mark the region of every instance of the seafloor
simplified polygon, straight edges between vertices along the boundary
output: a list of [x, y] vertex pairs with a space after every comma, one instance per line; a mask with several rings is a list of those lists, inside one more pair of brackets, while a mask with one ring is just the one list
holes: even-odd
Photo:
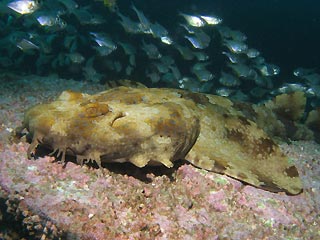
[[74, 239], [226, 239], [320, 239], [320, 146], [313, 142], [300, 141], [282, 145], [283, 150], [295, 161], [304, 185], [304, 192], [296, 196], [289, 196], [282, 193], [273, 193], [250, 186], [225, 176], [198, 169], [185, 162], [178, 162], [174, 169], [156, 168], [139, 169], [129, 164], [110, 164], [102, 171], [93, 167], [81, 167], [71, 162], [64, 165], [45, 155], [32, 160], [26, 159], [27, 142], [15, 142], [10, 139], [11, 131], [20, 124], [25, 110], [34, 104], [54, 99], [62, 91], [68, 89], [92, 93], [106, 89], [102, 85], [62, 79], [52, 76], [46, 78], [33, 76], [20, 78], [6, 75], [0, 79], [0, 187], [0, 239]]

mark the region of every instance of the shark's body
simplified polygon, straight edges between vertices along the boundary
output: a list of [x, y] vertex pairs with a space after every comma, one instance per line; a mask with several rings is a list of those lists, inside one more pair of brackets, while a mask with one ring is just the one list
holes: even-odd
[[56, 101], [46, 104], [41, 104], [31, 108], [26, 112], [23, 124], [19, 131], [26, 128], [33, 137], [28, 153], [29, 158], [38, 144], [43, 144], [61, 153], [63, 162], [66, 153], [77, 157], [78, 162], [82, 164], [84, 160], [95, 160], [100, 167], [102, 162], [130, 162], [139, 167], [150, 165], [162, 164], [168, 167], [172, 167], [175, 160], [185, 159], [200, 168], [224, 174], [261, 188], [266, 188], [272, 191], [284, 191], [291, 194], [297, 194], [302, 191], [302, 185], [296, 167], [290, 164], [287, 158], [271, 138], [251, 120], [247, 119], [229, 99], [213, 95], [187, 92], [182, 90], [167, 89], [117, 87], [94, 95], [85, 94], [68, 91], [63, 92]]

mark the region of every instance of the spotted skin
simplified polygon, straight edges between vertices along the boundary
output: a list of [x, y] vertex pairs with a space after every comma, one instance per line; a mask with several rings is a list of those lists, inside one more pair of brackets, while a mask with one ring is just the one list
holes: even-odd
[[16, 131], [20, 132], [26, 128], [33, 139], [27, 152], [30, 158], [38, 144], [46, 145], [61, 156], [64, 162], [66, 154], [76, 156], [78, 163], [82, 164], [86, 161], [95, 161], [101, 168], [101, 163], [108, 162], [130, 162], [139, 167], [162, 164], [169, 168], [173, 166], [174, 160], [185, 159], [197, 167], [227, 175], [260, 188], [276, 192], [284, 191], [290, 194], [299, 194], [302, 190], [302, 185], [296, 167], [290, 164], [287, 157], [283, 154], [277, 144], [261, 129], [251, 120], [247, 119], [235, 104], [226, 98], [213, 95], [187, 92], [182, 90], [168, 89], [118, 87], [93, 95], [68, 91], [64, 91], [57, 100], [47, 104], [39, 104], [26, 111], [23, 123]]

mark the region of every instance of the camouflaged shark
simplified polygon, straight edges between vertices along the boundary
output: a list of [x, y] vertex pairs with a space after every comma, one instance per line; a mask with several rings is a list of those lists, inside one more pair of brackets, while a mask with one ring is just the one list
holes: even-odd
[[82, 164], [87, 161], [94, 161], [101, 167], [101, 163], [114, 162], [130, 162], [140, 168], [149, 165], [164, 165], [169, 168], [173, 166], [175, 160], [185, 159], [197, 167], [229, 176], [257, 187], [276, 192], [283, 191], [290, 194], [299, 194], [302, 190], [302, 184], [296, 167], [289, 162], [287, 156], [282, 152], [277, 144], [254, 122], [245, 117], [232, 101], [223, 97], [208, 94], [194, 93], [182, 90], [173, 89], [135, 88], [121, 86], [92, 95], [69, 91], [65, 91], [54, 101], [50, 103], [37, 105], [26, 111], [22, 126], [16, 129], [18, 134], [26, 128], [33, 139], [28, 150], [29, 159], [39, 144], [46, 145], [61, 156], [63, 162], [66, 154], [76, 156], [78, 164]]

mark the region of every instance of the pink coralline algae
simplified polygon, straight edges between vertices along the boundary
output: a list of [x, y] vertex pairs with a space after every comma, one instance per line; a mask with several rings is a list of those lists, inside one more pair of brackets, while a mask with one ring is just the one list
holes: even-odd
[[[30, 144], [23, 142], [14, 143], [9, 141], [11, 129], [18, 125], [24, 106], [16, 99], [27, 99], [22, 97], [28, 94], [38, 101], [42, 100], [33, 91], [24, 88], [26, 92], [16, 93], [14, 98], [8, 98], [8, 104], [0, 110], [7, 113], [1, 115], [0, 142], [0, 198], [6, 205], [6, 210], [1, 216], [10, 215], [16, 218], [22, 229], [35, 239], [186, 239], [318, 239], [320, 231], [319, 225], [320, 195], [319, 175], [320, 171], [320, 146], [312, 142], [298, 142], [281, 146], [298, 168], [304, 187], [303, 193], [293, 196], [282, 193], [272, 193], [247, 185], [229, 177], [199, 169], [185, 162], [177, 162], [172, 170], [164, 167], [137, 168], [129, 164], [107, 164], [103, 170], [68, 162], [64, 165], [58, 162], [52, 157], [38, 156], [34, 161], [26, 159], [26, 150]], [[2, 88], [1, 93], [4, 98], [12, 94], [11, 88]], [[54, 85], [64, 87], [62, 81]], [[0, 225], [4, 225], [4, 217], [0, 221]], [[48, 92], [53, 90], [44, 86]], [[1, 232], [0, 237], [6, 236]]]

